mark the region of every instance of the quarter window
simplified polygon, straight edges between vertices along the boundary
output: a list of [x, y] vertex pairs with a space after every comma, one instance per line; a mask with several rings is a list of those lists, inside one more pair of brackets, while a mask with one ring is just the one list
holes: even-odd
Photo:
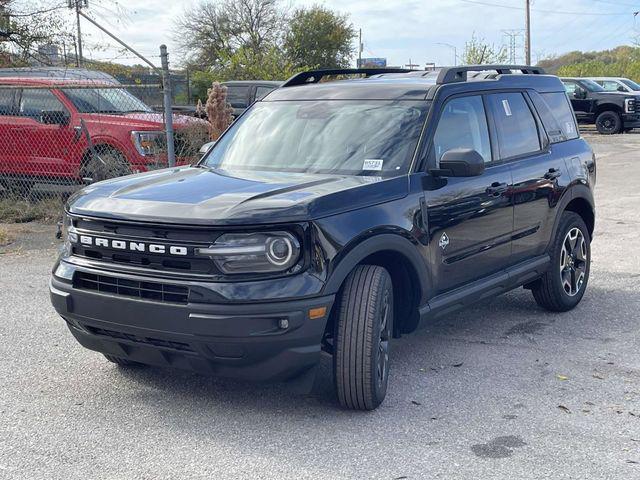
[[487, 96], [495, 119], [500, 155], [502, 159], [514, 157], [536, 152], [541, 149], [539, 134], [535, 119], [525, 99], [521, 93], [500, 93]]
[[31, 117], [35, 119], [40, 119], [43, 111], [64, 111], [66, 110], [63, 105], [51, 91], [46, 89], [24, 89], [22, 92], [19, 109], [19, 115], [24, 116]]
[[555, 93], [542, 93], [541, 96], [555, 119], [566, 139], [574, 139], [579, 137], [579, 133], [576, 125], [575, 116], [569, 100], [565, 94], [561, 92], [557, 92]]
[[475, 150], [483, 156], [485, 162], [491, 162], [491, 148], [485, 110], [481, 96], [458, 97], [448, 102], [443, 109], [434, 138], [434, 147], [436, 162], [439, 162], [443, 155], [449, 150], [463, 148]]

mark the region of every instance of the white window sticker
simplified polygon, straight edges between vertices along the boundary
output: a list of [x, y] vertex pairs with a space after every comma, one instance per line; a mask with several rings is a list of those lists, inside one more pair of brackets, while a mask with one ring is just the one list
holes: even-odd
[[565, 122], [565, 128], [566, 134], [573, 134], [574, 132], [574, 126], [573, 122]]
[[383, 167], [384, 160], [380, 159], [365, 159], [363, 165], [363, 170], [368, 171], [380, 171], [384, 168]]
[[503, 99], [502, 102], [503, 108], [506, 116], [510, 117], [511, 115], [512, 117], [512, 112], [509, 103], [507, 99]]

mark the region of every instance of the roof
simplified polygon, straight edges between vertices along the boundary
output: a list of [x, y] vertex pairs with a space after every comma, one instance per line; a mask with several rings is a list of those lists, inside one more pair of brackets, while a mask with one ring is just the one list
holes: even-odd
[[62, 78], [78, 80], [99, 80], [115, 84], [119, 83], [114, 77], [104, 72], [82, 68], [54, 67], [19, 67], [17, 68], [0, 68], [0, 77], [25, 78]]
[[48, 87], [64, 85], [65, 86], [82, 86], [86, 87], [95, 86], [105, 86], [114, 87], [114, 83], [103, 80], [80, 80], [76, 78], [35, 77], [4, 77], [0, 76], [0, 85], [39, 86], [50, 86]]
[[261, 80], [241, 80], [235, 81], [226, 81], [221, 83], [224, 85], [267, 85], [277, 87], [281, 86], [284, 82], [283, 81]]

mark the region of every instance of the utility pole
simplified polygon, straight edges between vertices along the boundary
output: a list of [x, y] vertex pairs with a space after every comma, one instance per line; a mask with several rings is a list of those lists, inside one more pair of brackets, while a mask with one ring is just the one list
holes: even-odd
[[409, 59], [409, 63], [405, 65], [407, 68], [412, 70], [417, 67], [419, 67], [419, 65], [417, 64], [413, 64], [411, 59]]
[[531, 31], [530, 12], [530, 8], [531, 0], [525, 0], [526, 4], [525, 19], [525, 31], [526, 29], [525, 38], [525, 65], [531, 65]]
[[69, 0], [68, 5], [69, 9], [75, 9], [76, 14], [77, 32], [77, 43], [76, 66], [81, 67], [83, 63], [82, 39], [81, 32], [80, 15], [81, 17], [81, 9], [88, 7], [88, 0]]
[[359, 35], [358, 54], [358, 63], [357, 67], [361, 69], [362, 63], [362, 54], [363, 50], [362, 35], [362, 30], [360, 27], [359, 31]]

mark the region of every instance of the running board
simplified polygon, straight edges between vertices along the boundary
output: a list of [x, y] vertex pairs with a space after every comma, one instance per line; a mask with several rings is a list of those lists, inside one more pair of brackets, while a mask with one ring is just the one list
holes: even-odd
[[432, 298], [428, 303], [420, 308], [420, 321], [439, 317], [469, 306], [479, 301], [496, 296], [531, 282], [542, 276], [549, 269], [550, 259], [549, 255], [545, 254], [514, 266], [485, 278], [471, 283]]

